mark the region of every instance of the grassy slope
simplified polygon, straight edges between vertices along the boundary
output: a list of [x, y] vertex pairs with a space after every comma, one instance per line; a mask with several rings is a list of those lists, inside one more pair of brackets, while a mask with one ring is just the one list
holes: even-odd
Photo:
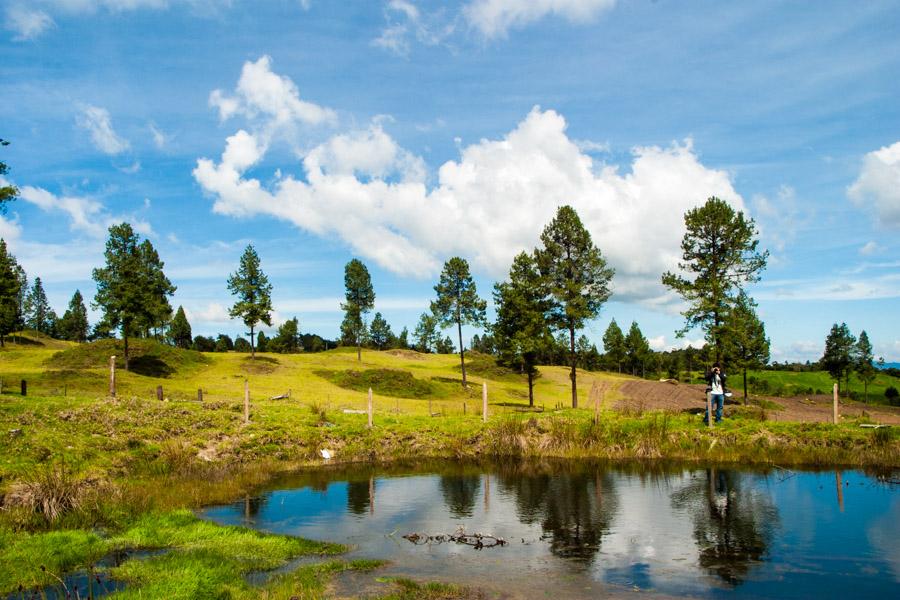
[[[805, 372], [774, 371], [748, 371], [748, 380], [751, 376], [761, 381], [767, 381], [770, 389], [776, 391], [780, 390], [783, 395], [790, 396], [807, 394], [810, 388], [815, 393], [830, 394], [834, 381], [826, 371]], [[886, 403], [884, 392], [890, 385], [900, 390], [900, 380], [882, 372], [877, 372], [875, 378], [868, 386], [869, 401], [875, 403]], [[861, 400], [864, 392], [863, 384], [855, 375], [851, 375], [850, 382], [850, 390], [858, 394]], [[740, 373], [734, 373], [730, 379], [731, 386], [736, 390], [742, 389], [742, 379]], [[841, 394], [845, 383], [841, 382]]]
[[[804, 464], [900, 465], [900, 444], [891, 430], [865, 431], [852, 424], [838, 426], [760, 421], [758, 409], [738, 409], [736, 416], [712, 431], [698, 426], [697, 416], [653, 412], [635, 416], [604, 410], [599, 423], [593, 423], [588, 398], [593, 381], [627, 379], [616, 375], [581, 373], [578, 380], [583, 410], [549, 410], [540, 414], [515, 412], [527, 405], [523, 378], [502, 371], [473, 369], [469, 391], [461, 389], [456, 356], [397, 355], [366, 351], [360, 365], [354, 352], [339, 350], [313, 355], [266, 355], [252, 362], [243, 354], [155, 354], [171, 368], [160, 371], [166, 378], [119, 371], [119, 398], [106, 398], [108, 372], [105, 354], [117, 349], [105, 346], [76, 348], [48, 345], [9, 346], [0, 353], [0, 374], [6, 383], [27, 377], [30, 396], [0, 395], [0, 492], [8, 499], [22, 492], [20, 482], [40, 482], [63, 470], [82, 495], [80, 507], [53, 524], [22, 508], [0, 511], [0, 573], [30, 565], [28, 585], [48, 581], [49, 575], [33, 568], [42, 564], [55, 573], [90, 563], [113, 547], [142, 547], [162, 545], [173, 549], [164, 556], [127, 563], [116, 574], [133, 583], [125, 595], [140, 593], [145, 597], [214, 597], [225, 589], [236, 597], [258, 594], [273, 598], [291, 597], [293, 590], [305, 590], [302, 597], [321, 597], [329, 572], [367, 566], [333, 562], [306, 567], [278, 580], [266, 591], [244, 589], [241, 574], [254, 567], [275, 565], [305, 550], [289, 539], [264, 542], [277, 549], [236, 556], [232, 537], [246, 534], [209, 525], [197, 525], [176, 510], [230, 500], [252, 490], [275, 471], [299, 464], [319, 464], [318, 449], [330, 448], [340, 460], [385, 460], [431, 456], [551, 456], [629, 458], [665, 458]], [[315, 371], [402, 369], [428, 385], [429, 399], [404, 398], [404, 378], [391, 378], [390, 396], [375, 395], [376, 428], [365, 428], [365, 415], [343, 413], [343, 409], [364, 409], [366, 393], [340, 387]], [[543, 369], [536, 386], [537, 404], [551, 408], [569, 403], [568, 372], [560, 367]], [[245, 377], [251, 386], [252, 416], [249, 426], [242, 423], [242, 396]], [[480, 422], [481, 382], [489, 383], [491, 421]], [[398, 597], [427, 597], [428, 591], [402, 588]], [[166, 533], [164, 541], [143, 524], [148, 519]], [[155, 386], [162, 385], [169, 401], [156, 401]], [[13, 535], [12, 528], [56, 531]], [[291, 400], [268, 400], [291, 389]], [[204, 404], [195, 401], [198, 386], [204, 388]], [[99, 526], [112, 533], [105, 538], [92, 532]], [[22, 582], [1, 580], [0, 591]], [[615, 390], [604, 397], [607, 404], [616, 401]], [[163, 573], [180, 572], [184, 578], [159, 576]], [[85, 357], [101, 364], [85, 367]], [[445, 415], [431, 418], [428, 409]]]

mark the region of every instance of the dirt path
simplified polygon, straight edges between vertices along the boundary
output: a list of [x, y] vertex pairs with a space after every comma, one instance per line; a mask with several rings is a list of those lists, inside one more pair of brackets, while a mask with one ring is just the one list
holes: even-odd
[[[666, 410], [681, 412], [692, 412], [705, 410], [705, 386], [701, 385], [635, 380], [628, 380], [617, 386], [613, 385], [607, 390], [614, 390], [621, 397], [612, 403], [614, 409], [625, 411]], [[775, 398], [765, 397], [765, 399], [782, 407], [781, 409], [767, 409], [767, 419], [777, 421], [830, 422], [832, 418], [832, 398], [827, 395], [812, 395], [789, 398]], [[900, 407], [865, 405], [861, 403], [841, 400], [840, 413], [843, 417], [852, 418], [867, 415], [872, 421], [883, 424], [900, 425]], [[726, 417], [730, 407], [737, 407], [741, 401], [740, 397], [726, 402]]]

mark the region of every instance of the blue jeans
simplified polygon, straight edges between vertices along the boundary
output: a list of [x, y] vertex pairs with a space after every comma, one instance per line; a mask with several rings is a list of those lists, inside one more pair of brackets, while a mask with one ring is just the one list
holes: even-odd
[[[713, 407], [715, 407], [716, 412], [715, 415], [715, 422], [721, 422], [722, 418], [722, 414], [724, 402], [725, 394], [711, 394], [711, 403]], [[708, 413], [709, 412], [705, 413], [704, 422], [708, 424], [709, 417]]]

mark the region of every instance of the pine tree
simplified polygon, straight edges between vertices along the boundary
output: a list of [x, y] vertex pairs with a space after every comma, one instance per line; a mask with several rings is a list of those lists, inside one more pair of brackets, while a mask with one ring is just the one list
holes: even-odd
[[584, 227], [576, 211], [571, 206], [563, 206], [558, 209], [556, 216], [540, 235], [543, 246], [535, 251], [538, 268], [547, 287], [551, 302], [547, 315], [552, 325], [557, 329], [568, 331], [572, 408], [578, 408], [576, 372], [577, 358], [575, 345], [576, 331], [584, 327], [585, 321], [596, 318], [602, 306], [611, 296], [609, 285], [615, 271], [608, 266], [600, 251], [594, 244], [589, 233]]
[[0, 238], [0, 347], [5, 346], [5, 337], [19, 328], [20, 308], [20, 295], [21, 283], [20, 274], [21, 270], [14, 256], [8, 252], [6, 241]]
[[346, 312], [342, 326], [342, 336], [345, 340], [354, 342], [357, 347], [358, 361], [361, 361], [361, 347], [367, 334], [364, 317], [374, 306], [375, 295], [369, 272], [365, 265], [358, 259], [352, 259], [345, 267], [345, 302], [340, 307]]
[[442, 339], [438, 338], [436, 345], [436, 354], [450, 354], [454, 352], [454, 345], [452, 340], [448, 335]]
[[416, 349], [420, 352], [425, 353], [429, 353], [433, 351], [440, 339], [438, 328], [438, 321], [436, 317], [429, 313], [423, 313], [414, 331], [413, 336], [415, 340]]
[[397, 347], [401, 349], [409, 349], [409, 335], [408, 328], [404, 326], [400, 334], [397, 339]]
[[376, 312], [370, 326], [370, 339], [375, 348], [380, 351], [388, 345], [393, 335], [391, 328], [380, 312]]
[[170, 341], [175, 347], [186, 349], [190, 348], [192, 344], [192, 330], [182, 306], [179, 307], [169, 325], [168, 336]]
[[232, 295], [237, 296], [235, 303], [230, 309], [228, 314], [233, 318], [240, 318], [249, 329], [249, 338], [251, 342], [251, 358], [255, 358], [255, 348], [252, 343], [254, 336], [255, 327], [260, 323], [272, 326], [271, 315], [272, 308], [271, 297], [272, 287], [261, 267], [259, 257], [252, 245], [248, 245], [241, 257], [238, 270], [229, 276], [227, 283], [228, 288]]
[[770, 354], [770, 342], [766, 336], [765, 327], [758, 317], [755, 310], [756, 303], [745, 292], [741, 291], [734, 306], [725, 319], [723, 331], [725, 333], [723, 350], [728, 362], [741, 370], [743, 379], [743, 394], [744, 404], [748, 404], [747, 381], [747, 370], [751, 368], [760, 368], [769, 362]]
[[840, 387], [841, 378], [846, 377], [847, 382], [845, 395], [849, 394], [849, 376], [852, 369], [854, 348], [856, 341], [845, 322], [840, 325], [834, 324], [826, 339], [824, 353], [820, 362]]
[[59, 323], [59, 332], [64, 339], [77, 342], [86, 342], [89, 331], [89, 326], [87, 312], [82, 295], [79, 290], [76, 290], [69, 303], [67, 309]]
[[301, 351], [302, 347], [300, 339], [299, 324], [299, 320], [295, 317], [287, 320], [279, 326], [276, 336], [271, 339], [268, 343], [268, 348], [270, 352], [285, 353], [296, 353]]
[[868, 403], [868, 385], [875, 379], [876, 371], [874, 364], [874, 358], [872, 345], [867, 334], [863, 329], [860, 334], [856, 345], [855, 352], [854, 369], [864, 385], [865, 402]]
[[492, 327], [494, 344], [497, 350], [499, 363], [524, 373], [528, 379], [529, 406], [534, 406], [533, 384], [535, 376], [539, 374], [536, 367], [541, 352], [552, 342], [551, 334], [544, 316], [547, 305], [545, 298], [544, 287], [533, 258], [523, 251], [515, 257], [509, 275], [509, 281], [496, 284], [494, 288], [494, 300], [496, 311], [496, 321]]
[[623, 360], [624, 361], [626, 352], [625, 345], [625, 338], [623, 332], [613, 318], [603, 336], [603, 343], [607, 361], [615, 365], [620, 374]]
[[[260, 352], [267, 352], [269, 339], [262, 330], [257, 334], [256, 345], [256, 350]], [[251, 351], [253, 350], [251, 341]]]
[[679, 294], [690, 305], [682, 314], [686, 319], [685, 326], [676, 333], [680, 338], [693, 328], [699, 326], [706, 332], [706, 337], [715, 349], [716, 362], [722, 360], [722, 330], [726, 316], [734, 305], [744, 284], [758, 281], [768, 259], [768, 251], [759, 254], [756, 228], [753, 219], [745, 219], [743, 212], [735, 212], [727, 203], [712, 196], [703, 206], [688, 211], [684, 218], [687, 230], [682, 241], [682, 261], [678, 266], [688, 277], [670, 272], [663, 274], [662, 283]]
[[467, 387], [466, 371], [464, 354], [465, 350], [462, 339], [462, 324], [470, 324], [476, 326], [483, 326], [486, 322], [485, 318], [486, 302], [478, 297], [475, 283], [470, 273], [467, 261], [459, 257], [453, 257], [444, 264], [438, 284], [434, 287], [437, 297], [431, 304], [431, 311], [438, 319], [441, 326], [446, 327], [456, 325], [458, 332], [460, 361], [461, 365], [463, 387]]
[[649, 344], [647, 340], [643, 335], [637, 323], [634, 320], [625, 339], [625, 345], [626, 357], [631, 368], [632, 375], [636, 375], [638, 367], [640, 367], [642, 378], [645, 374], [646, 361], [650, 352]]
[[44, 334], [49, 334], [51, 327], [50, 314], [52, 310], [50, 306], [40, 277], [36, 277], [33, 285], [26, 297], [25, 303], [26, 319], [26, 323], [29, 328]]
[[142, 244], [131, 226], [127, 223], [110, 226], [105, 253], [106, 266], [93, 270], [93, 278], [98, 285], [93, 305], [103, 311], [103, 327], [108, 330], [119, 329], [123, 338], [125, 369], [129, 369], [129, 339], [157, 325], [164, 306], [168, 306], [167, 296], [173, 295], [175, 288], [162, 273], [163, 265], [149, 241]]

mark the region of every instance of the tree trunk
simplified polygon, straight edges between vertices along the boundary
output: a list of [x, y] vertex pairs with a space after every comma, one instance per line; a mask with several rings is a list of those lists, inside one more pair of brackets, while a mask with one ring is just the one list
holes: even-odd
[[747, 381], [747, 371], [746, 366], [743, 370], [743, 402], [745, 406], [748, 404]]
[[125, 372], [129, 370], [128, 336], [123, 327], [124, 352], [124, 366]]
[[531, 370], [529, 370], [528, 375], [528, 380], [529, 402], [529, 407], [534, 407], [533, 384], [533, 374]]
[[572, 404], [572, 408], [577, 408], [578, 404], [577, 396], [576, 373], [576, 367], [575, 338], [575, 329], [574, 325], [570, 325], [569, 329], [570, 333], [570, 345], [571, 367], [571, 372], [570, 376], [571, 380]]
[[466, 372], [464, 358], [464, 350], [462, 341], [461, 326], [461, 321], [457, 320], [458, 329], [459, 345], [459, 351], [461, 362], [462, 379], [463, 383], [463, 387], [466, 388], [467, 386]]
[[250, 327], [250, 335], [251, 355], [251, 359], [255, 359], [255, 348], [254, 329], [255, 329], [253, 324], [251, 324]]
[[360, 336], [357, 336], [357, 347], [358, 361], [361, 362], [361, 347]]
[[868, 381], [863, 380], [864, 386], [864, 398], [865, 404], [868, 404], [868, 394], [867, 390], [868, 386]]

